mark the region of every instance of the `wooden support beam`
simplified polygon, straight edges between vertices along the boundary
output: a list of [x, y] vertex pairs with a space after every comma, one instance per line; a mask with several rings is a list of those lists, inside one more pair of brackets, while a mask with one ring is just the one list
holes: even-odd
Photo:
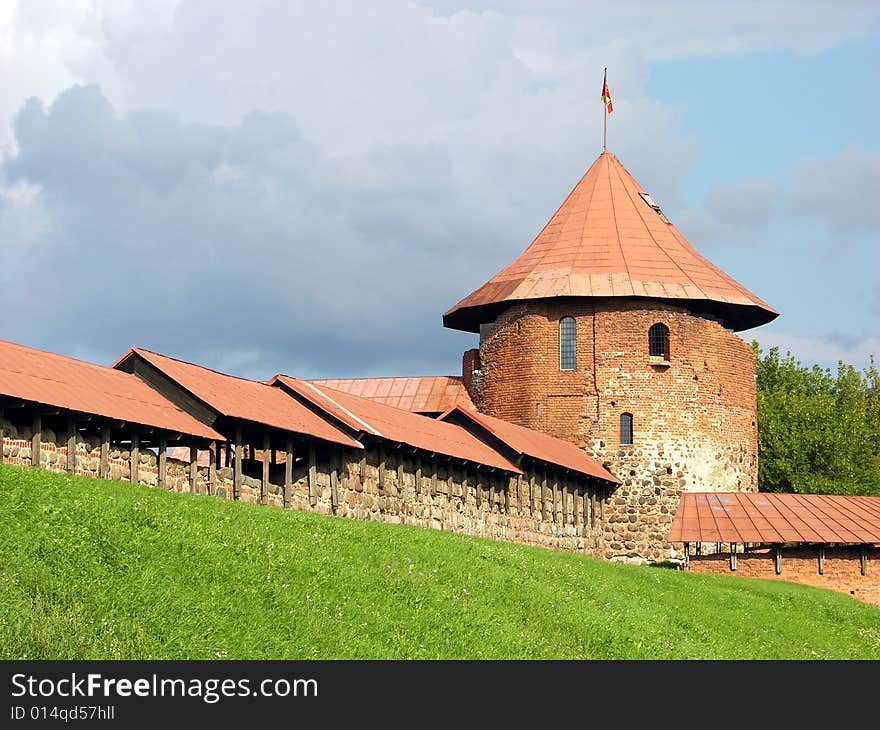
[[535, 507], [536, 503], [536, 482], [534, 472], [531, 472], [529, 476], [529, 481], [528, 485], [529, 489], [530, 516], [534, 516], [536, 511]]
[[42, 424], [42, 416], [38, 413], [34, 413], [32, 420], [31, 460], [32, 466], [39, 468], [41, 467]]
[[483, 502], [483, 477], [481, 472], [478, 467], [476, 474], [475, 481], [475, 497], [477, 509], [479, 509]]
[[[560, 505], [558, 477], [554, 474], [552, 482], [552, 489], [553, 511], [552, 521], [555, 523], [558, 517], [560, 524], [564, 524], [564, 510]], [[561, 510], [563, 514], [559, 514]]]
[[469, 492], [469, 485], [468, 472], [466, 467], [462, 468], [461, 487], [461, 495], [462, 503], [466, 503]]
[[422, 489], [422, 462], [420, 453], [415, 456], [416, 461], [415, 476], [415, 495], [417, 496], [421, 493]]
[[[546, 468], [542, 471], [539, 483], [540, 494], [539, 505], [540, 503], [541, 518], [546, 520], [546, 504], [548, 488], [547, 470]], [[551, 523], [553, 520], [553, 516], [551, 512], [550, 518]], [[552, 503], [551, 505], [551, 510], [552, 512]]]
[[397, 486], [399, 495], [402, 497], [404, 488], [404, 473], [403, 452], [398, 450], [397, 457]]
[[496, 482], [494, 475], [489, 475], [488, 479], [489, 481], [488, 493], [489, 505], [489, 510], [490, 512], [494, 511], [495, 505], [495, 500], [496, 490], [495, 486]]
[[159, 441], [157, 460], [158, 467], [157, 482], [159, 487], [166, 488], [167, 478], [167, 441], [164, 432]]
[[436, 495], [437, 491], [437, 486], [438, 476], [436, 462], [433, 458], [432, 461], [432, 469], [430, 489], [430, 494], [432, 497]]
[[308, 492], [310, 505], [315, 506], [317, 502], [316, 468], [316, 454], [314, 444], [309, 444], [309, 459], [308, 482]]
[[190, 492], [194, 494], [198, 493], [196, 484], [198, 472], [198, 448], [194, 446], [190, 446], [190, 459], [188, 475], [190, 487]]
[[75, 473], [76, 467], [76, 422], [73, 416], [69, 415], [67, 419], [67, 471], [70, 473]]
[[292, 485], [293, 467], [294, 456], [293, 455], [293, 440], [289, 436], [286, 441], [285, 452], [285, 471], [283, 491], [283, 505], [286, 509], [290, 504], [290, 497]]
[[782, 549], [781, 545], [775, 545], [774, 549], [775, 565], [775, 571], [777, 575], [782, 574]]
[[734, 572], [737, 570], [737, 548], [736, 543], [730, 543], [730, 570]]
[[339, 502], [338, 493], [338, 472], [339, 466], [342, 462], [342, 455], [341, 451], [334, 451], [330, 457], [330, 476], [331, 498], [331, 506], [333, 514], [337, 514]]
[[0, 463], [4, 463], [4, 449], [5, 429], [2, 422], [4, 418], [4, 412], [2, 408], [0, 408]]
[[867, 574], [867, 564], [868, 550], [867, 545], [863, 544], [860, 551], [860, 565], [861, 575], [864, 576]]
[[208, 495], [216, 494], [217, 473], [219, 457], [219, 451], [217, 441], [211, 441], [209, 445], [209, 468], [207, 490]]
[[380, 445], [378, 460], [378, 473], [377, 486], [379, 490], [383, 490], [385, 488], [386, 476], [386, 457], [384, 447]]
[[234, 433], [234, 458], [233, 481], [233, 499], [238, 501], [241, 497], [242, 471], [242, 463], [244, 450], [242, 443], [242, 431], [240, 425], [236, 425]]
[[361, 456], [359, 464], [359, 477], [362, 484], [366, 478], [367, 470], [365, 449], [361, 452]]
[[819, 575], [823, 575], [825, 566], [825, 545], [818, 545], [818, 571]]
[[101, 432], [100, 455], [99, 477], [103, 479], [108, 478], [109, 466], [110, 426], [103, 426]]
[[595, 528], [597, 519], [598, 505], [598, 501], [596, 492], [596, 488], [590, 491], [590, 527]]
[[449, 497], [450, 501], [453, 495], [454, 475], [454, 464], [452, 459], [450, 458], [448, 462], [447, 471], [447, 478], [446, 482], [448, 499]]
[[[522, 494], [522, 475], [518, 474], [515, 478], [515, 501], [517, 510], [519, 514], [521, 514]], [[508, 484], [508, 489], [510, 489], [510, 484]]]
[[133, 484], [139, 484], [140, 442], [140, 434], [136, 430], [132, 435], [131, 439], [130, 454], [130, 482]]
[[269, 473], [272, 455], [270, 438], [270, 434], [266, 430], [263, 437], [263, 450], [262, 469], [260, 493], [260, 504], [268, 504]]

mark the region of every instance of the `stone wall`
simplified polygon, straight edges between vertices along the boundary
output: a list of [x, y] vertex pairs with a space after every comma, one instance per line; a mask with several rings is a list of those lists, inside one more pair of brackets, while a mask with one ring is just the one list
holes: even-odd
[[[711, 318], [693, 315], [684, 308], [649, 300], [553, 300], [515, 303], [499, 316], [490, 332], [482, 338], [479, 355], [480, 372], [466, 377], [475, 406], [488, 414], [574, 442], [605, 465], [624, 483], [607, 497], [600, 550], [604, 557], [638, 562], [679, 556], [666, 539], [682, 491], [753, 491], [757, 489], [757, 436], [754, 356], [748, 344]], [[559, 320], [568, 315], [576, 320], [576, 370], [559, 370]], [[658, 321], [669, 327], [671, 356], [668, 363], [652, 362], [648, 349], [648, 329]], [[633, 445], [620, 444], [619, 424], [622, 413], [633, 414]]]
[[785, 580], [843, 592], [865, 602], [880, 605], [880, 547], [871, 547], [866, 550], [865, 575], [862, 574], [862, 556], [860, 547], [841, 546], [825, 548], [825, 556], [821, 575], [819, 571], [819, 546], [783, 548], [780, 565], [781, 571], [777, 575], [774, 549], [765, 549], [736, 554], [736, 570], [731, 570], [731, 559], [729, 554], [693, 555], [688, 558], [688, 569], [695, 572]]
[[[443, 457], [401, 449], [384, 450], [381, 443], [368, 444], [365, 450], [333, 448], [317, 443], [313, 485], [310, 490], [308, 460], [301, 455], [293, 466], [291, 483], [286, 502], [289, 508], [353, 518], [406, 524], [552, 548], [594, 553], [602, 508], [590, 480], [576, 481], [536, 463], [529, 466], [522, 477], [475, 468]], [[212, 470], [206, 466], [197, 466], [195, 485], [190, 484], [190, 463], [167, 457], [165, 488], [172, 491], [197, 493], [233, 500], [233, 468], [225, 466]], [[106, 474], [100, 474], [100, 439], [79, 433], [76, 437], [76, 474], [131, 482], [130, 452], [125, 444], [110, 444]], [[262, 485], [262, 461], [243, 459], [239, 500], [284, 507], [284, 463], [271, 463], [267, 488]], [[33, 466], [30, 429], [0, 421], [3, 433], [2, 462]], [[61, 472], [68, 470], [66, 438], [59, 439], [51, 429], [41, 429], [40, 468]], [[140, 449], [137, 482], [149, 486], [158, 487], [158, 459], [155, 451]]]

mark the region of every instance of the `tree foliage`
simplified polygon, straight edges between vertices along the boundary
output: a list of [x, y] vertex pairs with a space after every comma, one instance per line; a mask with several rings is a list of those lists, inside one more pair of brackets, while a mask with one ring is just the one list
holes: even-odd
[[776, 347], [763, 354], [757, 343], [752, 342], [757, 359], [757, 397], [759, 453], [759, 490], [764, 491], [861, 495], [880, 495], [880, 377], [872, 356], [869, 368], [861, 372], [849, 365], [839, 361], [836, 375], [816, 365], [808, 369], [787, 352], [783, 358]]

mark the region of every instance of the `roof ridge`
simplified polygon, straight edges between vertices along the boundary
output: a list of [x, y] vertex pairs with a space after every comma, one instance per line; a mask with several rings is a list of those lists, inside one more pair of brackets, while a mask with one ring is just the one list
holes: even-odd
[[266, 381], [258, 380], [224, 372], [196, 363], [145, 348], [134, 346], [130, 348], [130, 352], [144, 352], [171, 360], [182, 364], [187, 365], [211, 372], [218, 375], [261, 385], [272, 387]]
[[[448, 378], [460, 381], [462, 381], [464, 377], [453, 375], [420, 375], [416, 376], [369, 376], [347, 377], [331, 377], [321, 378], [297, 379], [306, 382], [318, 383], [324, 381], [359, 380], [377, 380], [406, 379]], [[285, 377], [293, 377], [286, 374]], [[284, 375], [282, 372], [278, 375]]]

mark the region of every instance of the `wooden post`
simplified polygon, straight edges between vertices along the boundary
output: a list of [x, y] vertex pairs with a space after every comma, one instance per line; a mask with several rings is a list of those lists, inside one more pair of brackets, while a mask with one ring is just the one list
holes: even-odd
[[450, 501], [453, 495], [454, 477], [454, 466], [451, 457], [448, 462], [447, 471], [447, 478], [446, 482], [447, 490], [447, 494]]
[[[559, 520], [560, 524], [564, 524], [564, 510], [560, 506], [558, 476], [554, 473], [552, 485], [553, 515], [552, 520], [554, 523]], [[559, 514], [562, 509], [562, 515]]]
[[76, 474], [76, 420], [71, 416], [67, 416], [67, 470], [72, 474]]
[[432, 470], [430, 490], [430, 494], [432, 497], [436, 495], [437, 491], [437, 484], [438, 478], [436, 462], [434, 458], [432, 458]]
[[33, 467], [41, 468], [41, 450], [42, 420], [41, 415], [38, 413], [33, 415], [32, 425], [33, 429], [31, 447], [31, 461]]
[[399, 496], [403, 498], [404, 482], [404, 472], [403, 455], [402, 450], [398, 450], [397, 471], [397, 485]]
[[283, 491], [283, 505], [286, 509], [290, 504], [290, 494], [292, 485], [293, 463], [293, 442], [292, 438], [287, 438], [285, 449], [285, 471]]
[[4, 463], [4, 447], [5, 429], [2, 422], [4, 418], [4, 412], [2, 408], [0, 408], [0, 463]]
[[342, 461], [341, 452], [333, 452], [330, 457], [330, 476], [331, 498], [331, 506], [333, 514], [337, 513], [339, 501], [338, 498], [338, 469], [339, 465]]
[[198, 493], [196, 484], [198, 471], [198, 449], [194, 446], [190, 446], [190, 455], [189, 474], [190, 492], [194, 494]]
[[534, 517], [535, 511], [535, 490], [535, 479], [534, 472], [531, 472], [529, 476], [529, 492], [530, 512], [530, 516]]
[[385, 478], [386, 476], [385, 471], [386, 467], [385, 458], [385, 452], [384, 447], [380, 446], [379, 450], [378, 465], [378, 473], [377, 486], [379, 490], [383, 490], [385, 487]]
[[866, 544], [862, 544], [860, 552], [860, 563], [861, 575], [864, 576], [867, 574], [867, 565], [868, 549]]
[[234, 435], [234, 458], [233, 481], [233, 500], [241, 499], [242, 468], [243, 451], [241, 426], [236, 424]]
[[490, 474], [488, 478], [489, 480], [488, 496], [489, 502], [489, 510], [490, 512], [494, 511], [495, 503], [495, 493], [496, 495], [495, 484], [496, 480], [494, 475]]
[[415, 482], [415, 495], [418, 496], [422, 489], [422, 467], [421, 454], [419, 453], [416, 457]]
[[478, 465], [475, 478], [475, 497], [477, 509], [479, 510], [481, 506], [483, 501], [482, 497], [483, 489], [483, 479], [482, 474]]
[[[539, 500], [542, 520], [546, 520], [546, 504], [548, 493], [548, 485], [547, 472], [546, 468], [542, 470], [539, 486], [540, 490], [540, 502]], [[550, 518], [550, 522], [553, 522], [553, 516], [551, 513]], [[552, 509], [552, 503], [551, 505], [551, 511]]]
[[209, 445], [209, 468], [207, 490], [207, 494], [211, 495], [216, 493], [217, 470], [217, 463], [219, 458], [218, 445], [216, 441], [211, 441]]
[[467, 466], [465, 465], [462, 470], [461, 487], [461, 495], [462, 503], [466, 504], [469, 491], [469, 487]]
[[734, 572], [737, 570], [737, 552], [736, 543], [730, 543], [730, 570]]
[[365, 448], [362, 452], [361, 458], [359, 464], [359, 477], [363, 486], [363, 484], [367, 474], [366, 463], [366, 452]]
[[310, 505], [315, 506], [317, 502], [316, 483], [316, 454], [314, 444], [309, 444], [309, 459], [308, 482], [308, 492]]
[[159, 445], [157, 457], [158, 468], [157, 481], [159, 487], [166, 488], [167, 464], [167, 441], [164, 435], [159, 438]]
[[597, 497], [595, 488], [594, 490], [590, 490], [590, 527], [595, 528], [597, 518], [598, 504]]
[[775, 556], [775, 571], [777, 575], [781, 574], [782, 570], [782, 548], [780, 545], [776, 545], [774, 550]]
[[139, 460], [140, 456], [139, 451], [140, 439], [139, 432], [134, 432], [131, 439], [130, 456], [130, 483], [135, 484], [139, 484]]
[[[522, 492], [522, 475], [518, 474], [515, 479], [515, 487], [516, 505], [518, 514], [521, 514]], [[510, 485], [507, 486], [510, 488]]]
[[269, 475], [271, 459], [271, 445], [269, 432], [265, 431], [263, 439], [263, 448], [262, 471], [261, 481], [260, 504], [268, 504]]
[[824, 575], [825, 559], [825, 546], [821, 544], [818, 548], [818, 571], [819, 575]]
[[100, 449], [100, 457], [99, 478], [106, 479], [109, 475], [109, 457], [110, 435], [110, 430], [109, 426], [103, 426], [102, 431]]

